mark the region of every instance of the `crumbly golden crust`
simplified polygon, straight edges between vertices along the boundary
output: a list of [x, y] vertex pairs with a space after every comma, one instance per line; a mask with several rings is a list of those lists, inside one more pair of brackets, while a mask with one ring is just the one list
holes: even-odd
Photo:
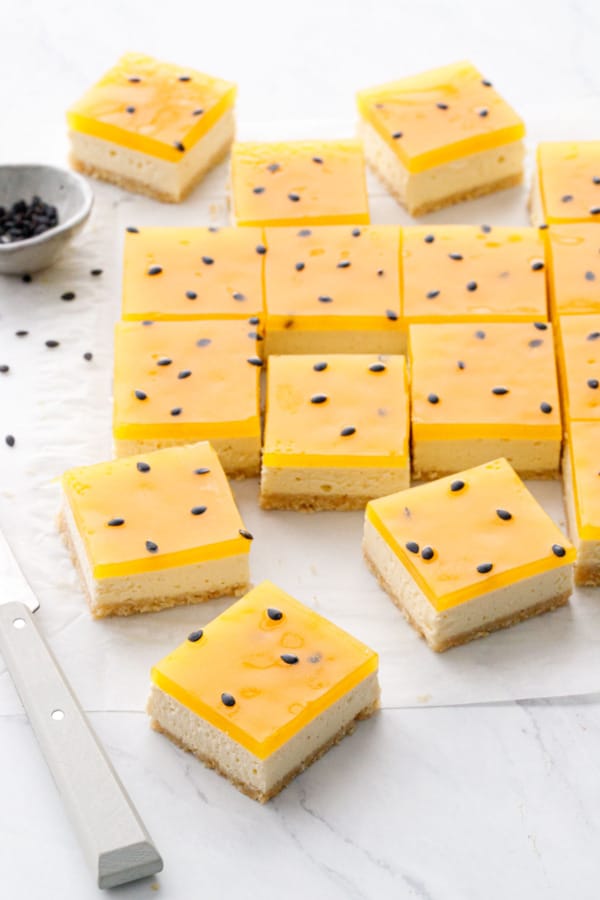
[[363, 552], [366, 563], [382, 588], [403, 614], [409, 623], [426, 641], [429, 647], [436, 652], [443, 652], [452, 648], [489, 635], [495, 631], [506, 628], [533, 617], [558, 608], [567, 604], [571, 593], [567, 591], [556, 595], [550, 599], [513, 614], [496, 619], [478, 628], [457, 635], [447, 641], [435, 642], [428, 638], [419, 624], [409, 613], [404, 606], [401, 598], [376, 568], [367, 551], [363, 545]]
[[261, 792], [244, 782], [232, 777], [220, 767], [218, 760], [193, 750], [183, 741], [161, 726], [155, 719], [151, 719], [151, 728], [158, 732], [163, 734], [182, 749], [193, 754], [208, 767], [213, 769], [228, 780], [242, 792], [252, 799], [264, 804], [271, 799], [287, 786], [293, 779], [326, 753], [331, 748], [354, 730], [357, 721], [370, 717], [379, 707], [379, 698], [375, 702], [366, 707], [357, 714], [355, 718], [341, 728], [334, 736], [304, 759], [299, 766], [290, 772], [267, 792]]
[[329, 494], [321, 496], [309, 494], [296, 494], [270, 493], [265, 495], [261, 493], [259, 501], [261, 508], [268, 510], [287, 510], [308, 512], [334, 510], [343, 511], [362, 510], [370, 500], [374, 499], [372, 495], [354, 496]]
[[576, 585], [579, 586], [600, 587], [600, 565], [585, 565], [580, 563], [576, 563], [574, 576]]
[[[523, 480], [557, 481], [560, 477], [560, 470], [558, 466], [557, 468], [550, 470], [545, 470], [533, 469], [529, 470], [517, 469], [519, 477]], [[440, 470], [432, 471], [428, 470], [422, 471], [413, 469], [412, 478], [414, 481], [427, 482], [435, 480], [455, 474], [456, 468], [452, 467], [446, 470]]]
[[227, 477], [231, 480], [236, 480], [236, 481], [259, 477], [260, 473], [260, 462], [255, 465], [249, 466], [245, 468], [233, 470], [225, 469]]
[[[117, 601], [111, 604], [99, 603], [91, 596], [88, 586], [83, 574], [82, 567], [63, 514], [59, 513], [57, 520], [58, 529], [69, 553], [72, 562], [79, 576], [80, 582], [91, 614], [94, 619], [99, 619], [112, 616], [127, 616], [139, 613], [155, 612], [160, 610], [182, 605], [192, 605], [225, 596], [223, 590], [218, 590], [190, 593], [174, 597], [167, 596], [159, 600], [155, 598], [137, 598], [133, 600]], [[228, 587], [227, 596], [242, 597], [250, 587], [249, 582]]]
[[210, 170], [226, 157], [230, 148], [230, 144], [219, 149], [183, 188], [181, 192], [176, 195], [164, 191], [156, 190], [141, 179], [132, 178], [91, 164], [78, 158], [72, 153], [69, 158], [71, 167], [81, 173], [97, 179], [114, 184], [127, 191], [144, 195], [165, 203], [178, 203], [185, 199], [193, 190]]

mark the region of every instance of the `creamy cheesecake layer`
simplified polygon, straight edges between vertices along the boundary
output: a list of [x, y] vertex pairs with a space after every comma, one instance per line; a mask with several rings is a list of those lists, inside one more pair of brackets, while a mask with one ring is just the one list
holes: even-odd
[[193, 753], [209, 766], [216, 769], [252, 798], [265, 802], [285, 786], [288, 782], [352, 729], [354, 722], [371, 714], [378, 705], [379, 693], [377, 674], [373, 673], [339, 699], [265, 759], [260, 759], [224, 732], [198, 716], [154, 684], [148, 702], [148, 712], [156, 729], [163, 732], [183, 748]]
[[199, 602], [221, 596], [240, 596], [249, 586], [249, 554], [242, 554], [183, 566], [119, 577], [94, 578], [85, 547], [67, 500], [63, 498], [63, 503], [59, 517], [59, 527], [81, 578], [85, 590], [92, 615], [96, 618], [112, 615], [126, 615], [157, 610], [174, 606]]
[[266, 355], [348, 353], [401, 354], [406, 352], [407, 337], [406, 332], [374, 331], [355, 330], [333, 331], [320, 330], [316, 331], [300, 329], [278, 330], [268, 328], [265, 340]]
[[434, 166], [419, 173], [411, 174], [393, 151], [370, 124], [362, 119], [359, 124], [359, 136], [363, 139], [367, 161], [396, 199], [414, 216], [420, 216], [445, 206], [519, 184], [522, 180], [525, 149], [522, 141], [515, 141], [502, 146], [470, 155], [443, 165]]
[[[209, 439], [211, 445], [217, 453], [220, 461], [227, 475], [233, 478], [252, 477], [259, 474], [260, 466], [260, 436], [253, 437]], [[199, 439], [175, 439], [165, 438], [153, 440], [126, 440], [120, 439], [114, 441], [114, 452], [116, 457], [124, 457], [180, 445], [184, 445]]]
[[116, 184], [126, 189], [145, 194], [166, 202], [180, 202], [208, 170], [224, 157], [234, 137], [235, 131], [234, 111], [230, 108], [194, 146], [182, 153], [180, 161], [175, 163], [144, 153], [124, 147], [116, 143], [74, 131], [69, 132], [71, 144], [73, 166], [79, 171]]
[[433, 650], [440, 652], [472, 639], [484, 636], [496, 629], [509, 626], [532, 616], [555, 608], [566, 603], [573, 588], [573, 566], [569, 564], [486, 593], [443, 611], [437, 612], [391, 548], [370, 521], [366, 519], [363, 546], [365, 558], [384, 588], [409, 621], [422, 635]]
[[413, 437], [413, 477], [418, 480], [430, 480], [485, 463], [489, 460], [504, 456], [522, 478], [537, 479], [555, 479], [559, 477], [560, 457], [560, 440], [545, 441], [509, 439], [479, 439], [471, 437], [463, 439], [432, 440]]
[[533, 176], [530, 193], [528, 201], [528, 208], [531, 224], [537, 227], [545, 223], [545, 215], [542, 200], [539, 175], [536, 171]]
[[264, 509], [300, 509], [311, 510], [334, 509], [362, 509], [370, 499], [385, 496], [410, 486], [410, 471], [408, 465], [404, 468], [386, 469], [350, 467], [280, 467], [262, 466], [260, 504]]
[[600, 541], [589, 540], [583, 539], [580, 535], [579, 524], [576, 509], [572, 465], [568, 446], [566, 446], [562, 457], [563, 485], [563, 493], [567, 515], [569, 535], [577, 550], [577, 559], [575, 567], [575, 583], [580, 586], [600, 586]]

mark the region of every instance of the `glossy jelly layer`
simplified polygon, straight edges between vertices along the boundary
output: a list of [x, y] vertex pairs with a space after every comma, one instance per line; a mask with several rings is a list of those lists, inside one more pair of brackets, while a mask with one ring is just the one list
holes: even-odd
[[600, 221], [600, 141], [547, 142], [539, 144], [537, 150], [537, 170], [545, 224]]
[[600, 420], [600, 314], [595, 315], [567, 316], [560, 317], [558, 328], [559, 334], [558, 349], [565, 418], [569, 420]]
[[267, 376], [267, 404], [263, 459], [263, 465], [275, 467], [404, 467], [408, 465], [409, 411], [404, 356], [339, 355], [270, 356]]
[[549, 272], [549, 291], [552, 309], [554, 316], [600, 312], [600, 231], [594, 222], [551, 226], [544, 233], [547, 240]]
[[453, 324], [411, 326], [409, 331], [413, 437], [439, 440], [486, 437], [561, 441], [561, 418], [552, 326], [544, 323], [490, 323], [483, 326]]
[[544, 244], [537, 229], [499, 226], [442, 225], [438, 226], [410, 226], [401, 230], [403, 315], [408, 323], [444, 322], [519, 321], [548, 320], [544, 264]]
[[369, 222], [369, 211], [365, 172], [365, 162], [361, 144], [354, 140], [332, 141], [298, 141], [274, 143], [234, 143], [232, 150], [231, 173], [232, 206], [234, 219], [239, 225], [350, 224], [365, 224]]
[[524, 122], [470, 62], [460, 62], [359, 92], [357, 99], [360, 114], [379, 134], [393, 150], [410, 173], [416, 173], [521, 139], [525, 133]]
[[[530, 493], [506, 460], [499, 459], [478, 467], [369, 502], [366, 515], [416, 581], [436, 610], [449, 609], [495, 589], [573, 562], [576, 554], [574, 548]], [[412, 553], [407, 544], [418, 550]]]
[[142, 54], [128, 53], [76, 102], [67, 113], [68, 126], [73, 130], [99, 138], [175, 163], [179, 162], [185, 155], [235, 102], [236, 86], [232, 83], [186, 68], [159, 61]]
[[[240, 534], [243, 524], [221, 465], [215, 453], [207, 442], [155, 451], [151, 453], [69, 470], [62, 477], [63, 489], [85, 547], [94, 579], [131, 575], [248, 553], [251, 542]], [[202, 515], [191, 511], [199, 507], [206, 507]]]
[[318, 226], [310, 228], [266, 228], [266, 239], [269, 249], [265, 269], [265, 287], [267, 328], [281, 330], [400, 330], [402, 326], [399, 277], [400, 231], [399, 225], [362, 226]]
[[115, 339], [114, 410], [114, 439], [150, 439], [169, 438], [195, 440], [260, 435], [259, 400], [259, 383], [261, 360], [257, 354], [257, 327], [246, 322], [209, 320], [200, 322], [121, 322], [116, 325]]
[[241, 318], [261, 314], [263, 309], [263, 291], [264, 237], [261, 229], [185, 227], [151, 227], [126, 231], [124, 244], [122, 316], [125, 320], [155, 319], [176, 320], [218, 318]]
[[263, 582], [202, 629], [201, 637], [186, 641], [153, 668], [152, 680], [162, 690], [262, 759], [267, 757], [333, 704], [377, 670], [378, 658], [372, 650], [269, 582]]

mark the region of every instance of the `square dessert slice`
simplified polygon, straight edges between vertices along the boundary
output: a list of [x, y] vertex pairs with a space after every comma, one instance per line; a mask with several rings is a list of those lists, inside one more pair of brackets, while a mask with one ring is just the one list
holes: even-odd
[[262, 229], [248, 229], [205, 227], [159, 227], [139, 228], [127, 228], [124, 245], [122, 315], [125, 320], [161, 319], [170, 320], [244, 318], [263, 314], [263, 273], [265, 249]]
[[564, 417], [566, 421], [600, 421], [600, 314], [595, 315], [563, 316], [558, 320], [558, 347], [559, 367], [563, 404]]
[[401, 318], [399, 274], [400, 230], [398, 226], [390, 225], [360, 227], [344, 225], [307, 228], [274, 228], [265, 230], [269, 251], [265, 265], [265, 292], [267, 353], [400, 353], [405, 351], [406, 337]]
[[239, 595], [247, 589], [249, 580], [248, 557], [252, 535], [245, 530], [226, 477], [215, 452], [206, 442], [68, 470], [62, 477], [63, 505], [60, 517], [60, 528], [82, 580], [92, 615], [96, 618], [153, 611], [184, 604], [196, 603], [220, 596]]
[[432, 649], [440, 652], [565, 604], [572, 590], [575, 550], [504, 459], [498, 459], [467, 471], [369, 502], [367, 506], [363, 544], [366, 561], [386, 592]]
[[443, 207], [519, 184], [523, 178], [524, 122], [470, 62], [460, 62], [359, 92], [357, 98], [360, 117], [359, 134], [363, 139], [368, 163], [398, 201], [415, 217]]
[[255, 800], [266, 802], [355, 727], [356, 721], [372, 714], [378, 706], [377, 656], [372, 650], [271, 583], [265, 581], [207, 625], [191, 633], [186, 641], [153, 668], [151, 693], [148, 705], [153, 727], [229, 779], [236, 787]]
[[233, 477], [244, 477], [258, 474], [260, 453], [260, 368], [263, 362], [257, 354], [256, 319], [247, 321], [157, 322], [122, 322], [116, 324], [115, 339], [114, 404], [113, 429], [115, 452], [119, 456], [204, 440], [210, 440], [228, 474]]
[[270, 143], [235, 143], [232, 149], [231, 172], [231, 204], [233, 220], [238, 225], [267, 225], [278, 226], [305, 224], [365, 224], [369, 222], [369, 209], [366, 185], [365, 162], [361, 144], [355, 140], [320, 141], [319, 140]]
[[483, 328], [465, 324], [411, 326], [409, 335], [411, 379], [413, 473], [415, 478], [427, 480], [484, 462], [500, 455], [505, 456], [523, 478], [558, 478], [562, 435], [557, 375], [551, 326], [545, 323], [491, 323]]
[[128, 53], [74, 104], [67, 113], [72, 167], [84, 173], [166, 202], [180, 202], [209, 170], [225, 156], [233, 140], [235, 127], [233, 110], [237, 87], [229, 82], [186, 68], [159, 61], [142, 54]]
[[597, 223], [580, 223], [549, 227], [545, 232], [547, 243], [547, 255], [549, 274], [549, 293], [552, 317], [574, 314], [600, 313], [600, 230]]
[[537, 146], [537, 170], [533, 179], [530, 200], [530, 214], [533, 225], [599, 221], [600, 213], [600, 141], [569, 141], [565, 142], [543, 142]]
[[346, 510], [362, 508], [369, 499], [408, 486], [410, 480], [409, 413], [405, 360], [402, 356], [341, 355], [331, 356], [271, 356], [268, 363], [266, 416], [262, 461], [260, 503], [266, 509]]
[[430, 227], [412, 226], [403, 229], [401, 235], [403, 316], [407, 325], [414, 323], [510, 321], [518, 322], [544, 321], [548, 319], [544, 257], [544, 243], [538, 231], [532, 228], [448, 225]]
[[571, 422], [568, 428], [568, 436], [563, 455], [563, 485], [570, 535], [577, 550], [577, 559], [575, 569], [575, 584], [585, 586], [600, 586], [600, 462], [599, 458], [600, 438], [600, 420], [593, 422]]

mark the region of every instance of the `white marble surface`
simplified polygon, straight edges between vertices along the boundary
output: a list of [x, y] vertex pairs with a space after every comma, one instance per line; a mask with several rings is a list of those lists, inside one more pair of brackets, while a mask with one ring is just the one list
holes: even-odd
[[[580, 698], [444, 708], [385, 710], [308, 771], [266, 808], [258, 806], [151, 731], [143, 712], [92, 711], [91, 718], [166, 860], [160, 877], [113, 892], [121, 898], [262, 898], [476, 900], [594, 898], [598, 896], [600, 817], [600, 695]], [[209, 7], [182, 0], [167, 11], [141, 2], [81, 3], [3, 0], [0, 159], [61, 161], [65, 152], [63, 112], [68, 103], [122, 50], [137, 49], [190, 63], [241, 82], [239, 110], [241, 121], [324, 120], [352, 121], [355, 88], [464, 56], [476, 62], [528, 119], [544, 123], [537, 136], [553, 138], [569, 118], [576, 136], [593, 137], [600, 89], [597, 59], [600, 10], [592, 0], [485, 3], [405, 2], [305, 2], [293, 8], [280, 2], [226, 3]], [[0, 897], [12, 900], [86, 900], [97, 895], [12, 687], [6, 685], [0, 717]], [[94, 331], [82, 338], [69, 304], [56, 305], [56, 332], [72, 354], [94, 349], [94, 368], [82, 369], [81, 390], [70, 420], [58, 427], [45, 457], [52, 472], [72, 463], [73, 436], [80, 425], [90, 378], [102, 389], [107, 348], [94, 346]], [[4, 492], [0, 498], [1, 520], [18, 540], [27, 541], [27, 519]], [[54, 335], [32, 333], [39, 348], [39, 368], [25, 377], [25, 389], [33, 390], [54, 358], [44, 354], [43, 340]], [[0, 335], [18, 315], [5, 289], [0, 297]], [[32, 546], [28, 561], [34, 578], [42, 578], [46, 544]], [[4, 486], [18, 460], [3, 444], [0, 453]], [[32, 412], [25, 404], [9, 429], [26, 435]], [[89, 303], [101, 306], [111, 272], [101, 286], [90, 286]], [[21, 368], [31, 350], [15, 346], [10, 362]], [[516, 196], [508, 191], [498, 209], [510, 216]], [[5, 394], [0, 393], [0, 432], [7, 432]], [[556, 129], [547, 112], [556, 102]], [[87, 664], [83, 647], [78, 672]]]
[[[598, 770], [600, 723], [598, 697], [558, 702], [386, 712], [371, 720], [264, 808], [236, 792], [223, 780], [148, 730], [145, 715], [98, 713], [90, 716], [166, 860], [162, 875], [114, 892], [120, 898], [182, 898], [286, 900], [370, 900], [376, 898], [435, 900], [506, 900], [516, 898], [596, 900], [598, 893], [598, 833], [600, 829]], [[2, 897], [13, 900], [85, 900], [97, 896], [24, 717], [12, 716], [2, 721], [1, 820]]]

